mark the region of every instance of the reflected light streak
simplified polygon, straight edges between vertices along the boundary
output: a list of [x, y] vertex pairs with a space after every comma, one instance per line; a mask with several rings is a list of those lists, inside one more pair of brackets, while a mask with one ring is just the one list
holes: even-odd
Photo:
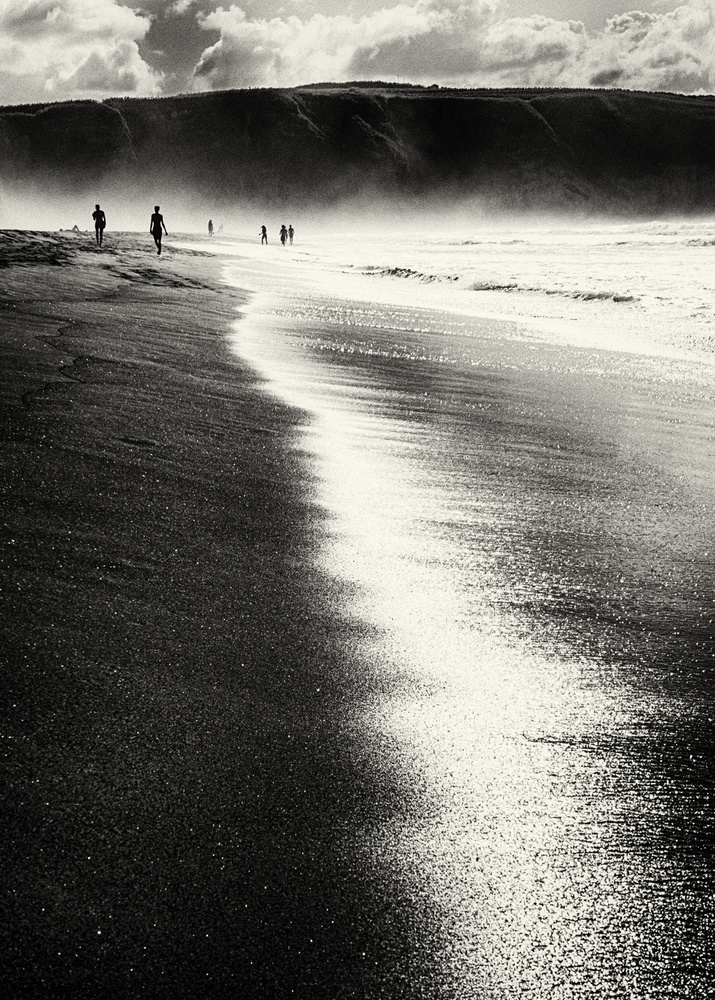
[[[542, 650], [537, 635], [520, 640], [507, 616], [495, 607], [489, 576], [468, 565], [441, 526], [471, 515], [472, 497], [457, 500], [432, 478], [419, 456], [435, 446], [428, 427], [389, 413], [378, 388], [346, 386], [330, 366], [320, 364], [292, 338], [273, 294], [259, 294], [236, 330], [235, 347], [283, 401], [307, 413], [301, 443], [318, 470], [320, 504], [332, 515], [322, 557], [325, 568], [357, 585], [350, 613], [374, 626], [360, 651], [376, 673], [401, 680], [388, 696], [377, 698], [358, 724], [368, 729], [381, 754], [400, 767], [421, 796], [421, 815], [405, 815], [394, 828], [381, 831], [368, 848], [412, 883], [416, 896], [427, 891], [440, 911], [446, 945], [435, 973], [441, 997], [591, 996], [622, 996], [632, 952], [637, 963], [640, 917], [629, 892], [640, 862], [622, 851], [616, 863], [609, 852], [608, 827], [637, 805], [618, 796], [607, 755], [590, 754], [579, 745], [580, 737], [615, 732], [629, 721], [629, 705], [582, 681], [589, 664]], [[634, 941], [612, 941], [613, 926]], [[651, 901], [653, 915], [665, 904], [655, 893]], [[554, 993], [566, 981], [575, 992]]]
[[268, 389], [306, 413], [300, 442], [318, 473], [318, 499], [330, 516], [321, 554], [325, 570], [352, 582], [340, 613], [366, 623], [354, 651], [374, 682], [372, 701], [356, 707], [354, 723], [375, 747], [373, 766], [405, 781], [404, 813], [381, 831], [356, 830], [353, 849], [366, 865], [382, 866], [411, 890], [415, 917], [423, 902], [442, 919], [433, 979], [421, 985], [424, 996], [465, 1000], [699, 997], [706, 995], [715, 973], [711, 943], [715, 917], [712, 701], [713, 401], [712, 239], [708, 221], [651, 226], [639, 223], [500, 229], [433, 235], [343, 230], [289, 249], [234, 246], [233, 282], [259, 292], [236, 334], [236, 350], [266, 377]]

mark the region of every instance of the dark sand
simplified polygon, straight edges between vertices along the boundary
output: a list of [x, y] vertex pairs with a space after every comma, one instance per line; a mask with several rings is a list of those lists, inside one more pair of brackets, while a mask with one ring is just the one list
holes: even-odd
[[290, 446], [298, 415], [272, 402], [226, 347], [225, 336], [242, 296], [222, 283], [214, 257], [171, 248], [158, 260], [149, 237], [107, 232], [103, 250], [94, 248], [94, 235], [2, 232], [0, 272], [3, 499], [3, 700], [5, 748], [3, 987], [7, 997], [408, 997], [429, 954], [430, 920], [353, 846], [409, 804], [409, 794], [377, 764], [352, 722], [372, 686], [349, 652], [354, 625], [336, 618], [336, 585], [315, 571], [312, 557], [323, 519], [311, 502], [311, 469]]

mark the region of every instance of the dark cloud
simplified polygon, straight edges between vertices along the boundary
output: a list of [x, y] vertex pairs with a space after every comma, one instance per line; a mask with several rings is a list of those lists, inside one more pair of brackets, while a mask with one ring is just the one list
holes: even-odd
[[220, 32], [200, 28], [197, 18], [200, 8], [195, 3], [186, 9], [175, 11], [172, 4], [162, 3], [162, 10], [158, 10], [140, 47], [143, 57], [163, 73], [162, 92], [171, 93], [189, 89], [193, 71], [207, 47], [219, 40]]
[[589, 81], [589, 85], [595, 87], [605, 87], [616, 86], [623, 76], [623, 70], [617, 69], [601, 70], [592, 76]]

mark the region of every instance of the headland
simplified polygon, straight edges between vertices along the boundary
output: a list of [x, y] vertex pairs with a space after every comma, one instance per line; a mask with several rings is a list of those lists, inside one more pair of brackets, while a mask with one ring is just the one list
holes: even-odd
[[713, 97], [603, 90], [463, 90], [370, 84], [350, 84], [281, 89], [238, 90], [158, 98], [113, 99], [0, 108], [0, 149], [7, 192], [54, 190], [62, 194], [87, 192], [170, 191], [189, 199], [204, 195], [222, 210], [241, 203], [275, 207], [327, 207], [361, 199], [368, 205], [382, 199], [411, 202], [481, 203], [486, 210], [642, 214], [711, 212], [715, 207], [715, 101]]

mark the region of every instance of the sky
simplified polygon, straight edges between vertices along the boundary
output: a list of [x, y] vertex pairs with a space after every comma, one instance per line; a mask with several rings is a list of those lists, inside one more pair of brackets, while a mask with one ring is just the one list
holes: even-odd
[[635, 9], [625, 0], [343, 0], [99, 0], [0, 0], [0, 105], [121, 96], [154, 96], [249, 87], [279, 87], [330, 81], [378, 80], [461, 87], [603, 87], [696, 94], [715, 94], [715, 0], [649, 0]]

